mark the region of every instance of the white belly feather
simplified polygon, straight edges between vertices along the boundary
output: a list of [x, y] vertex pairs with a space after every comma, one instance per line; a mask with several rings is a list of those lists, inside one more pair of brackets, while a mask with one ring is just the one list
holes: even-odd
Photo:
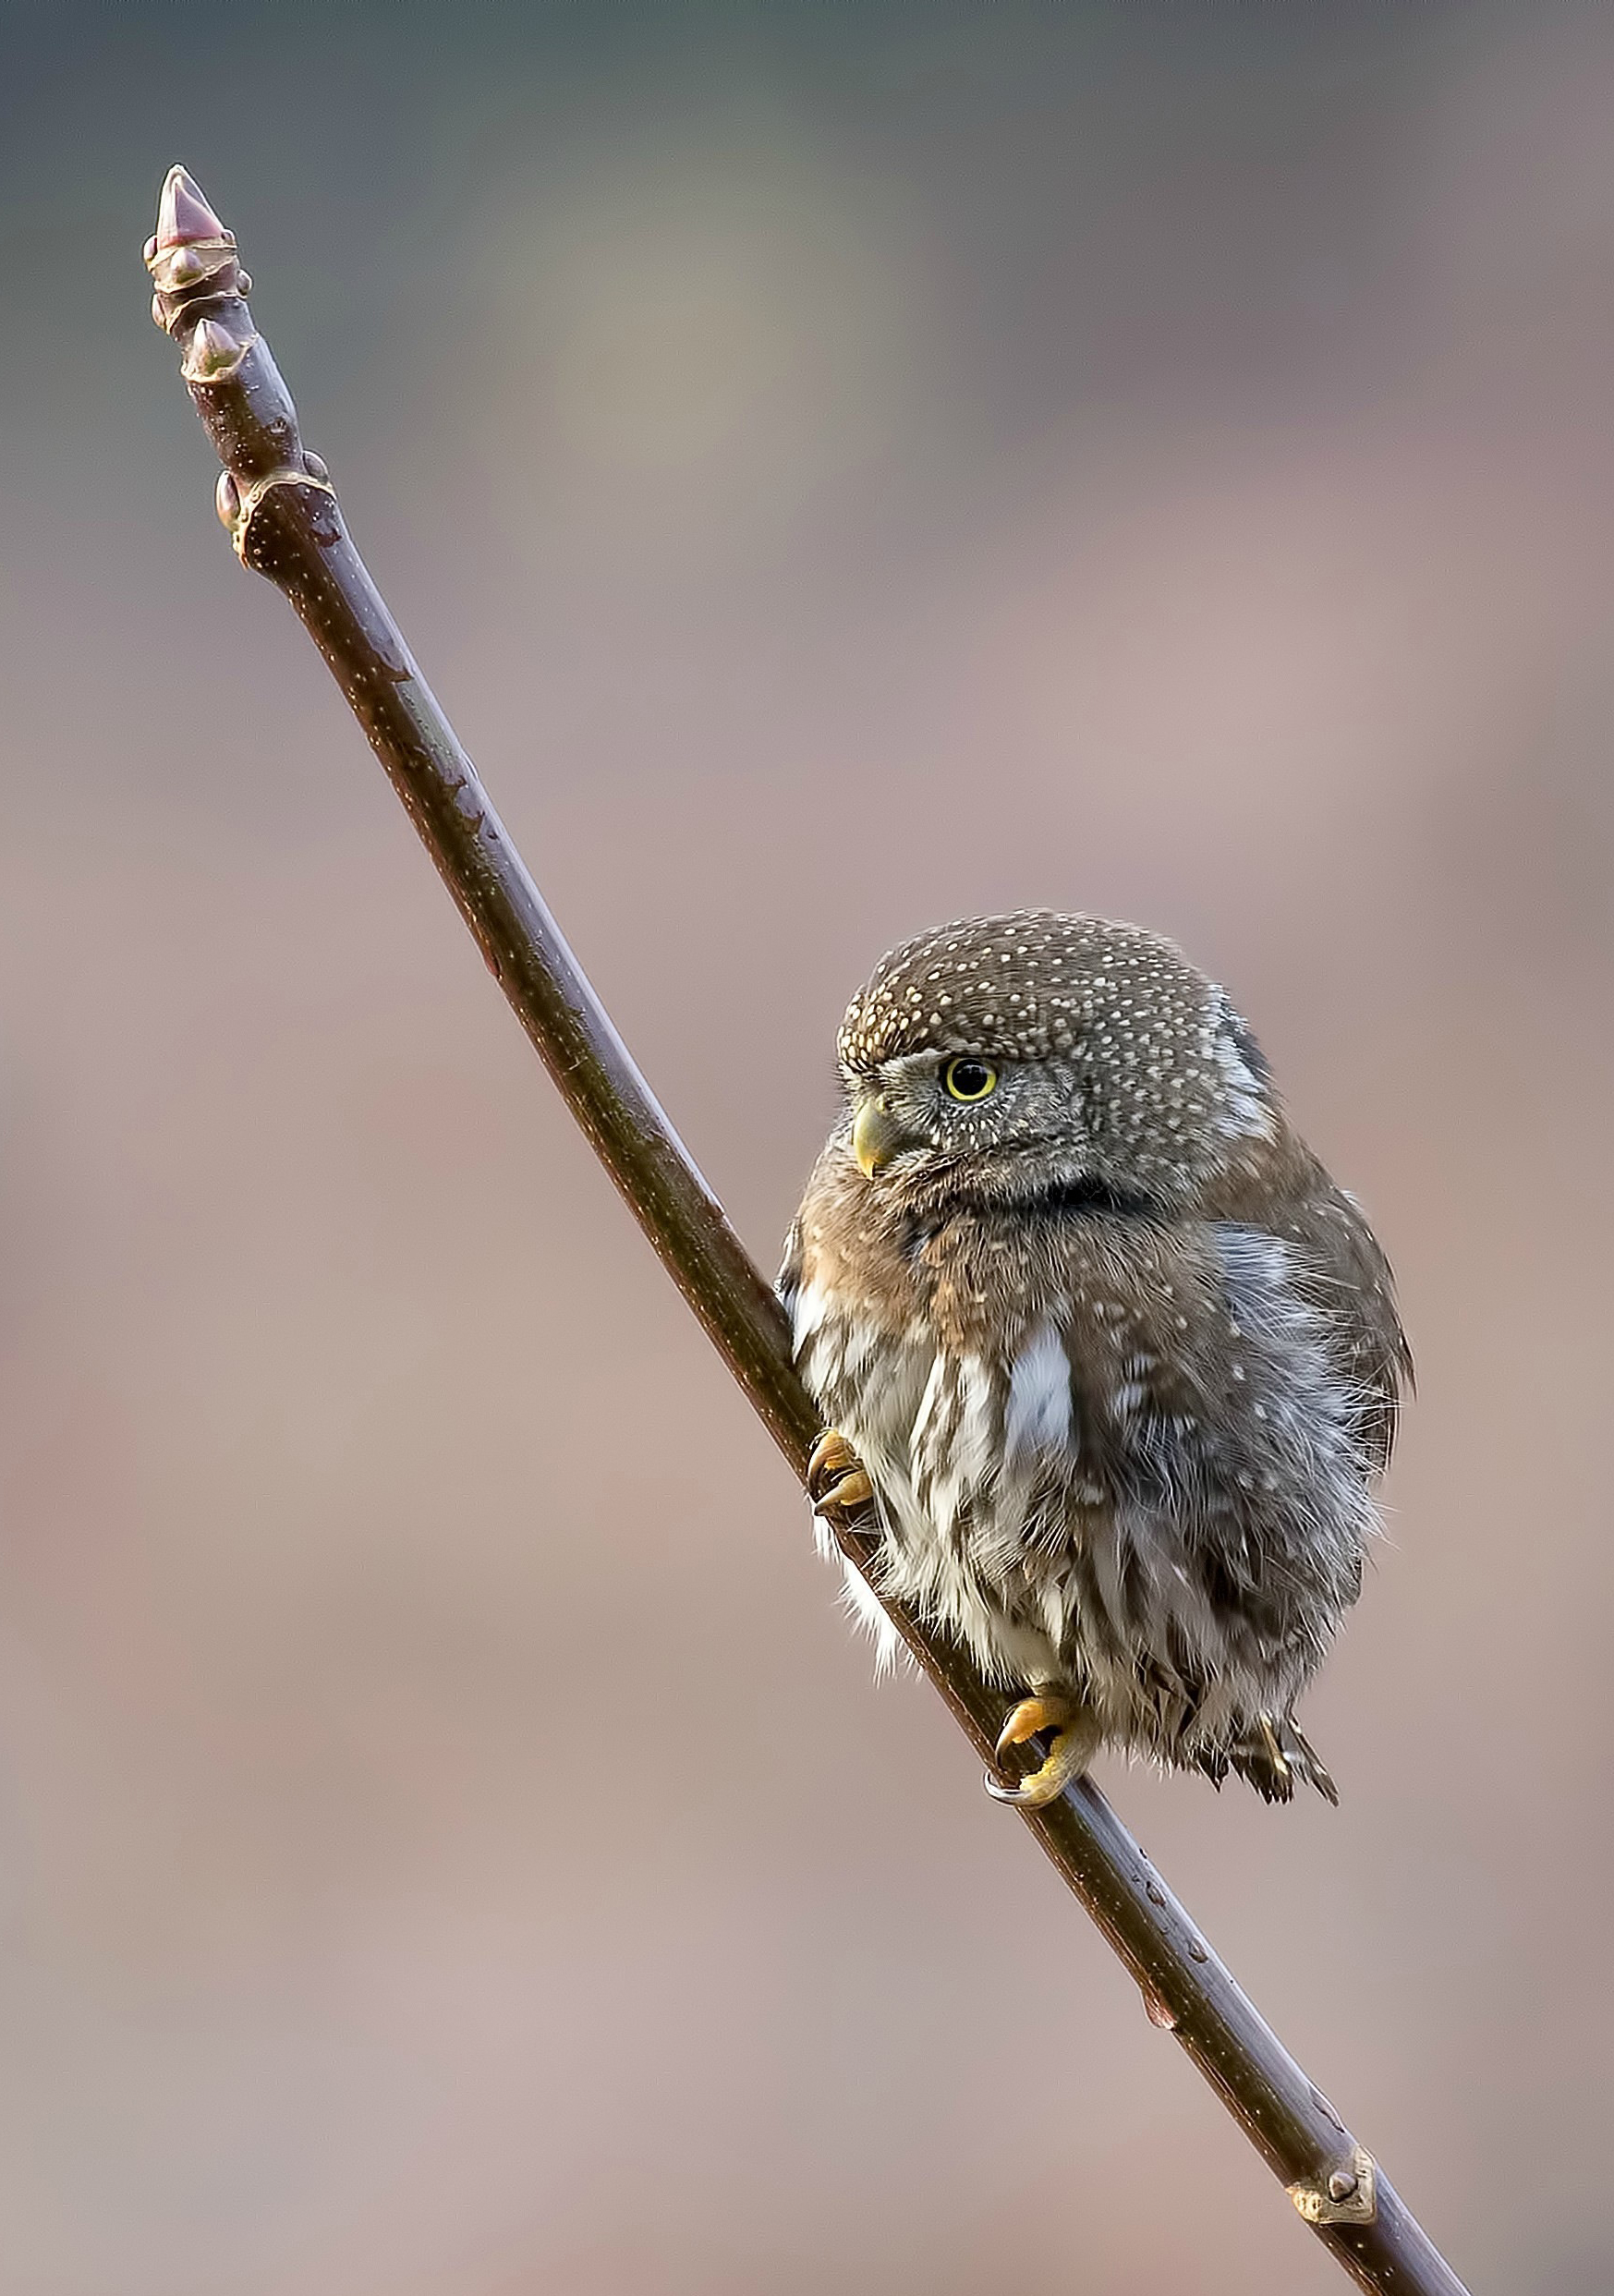
[[[796, 1355], [804, 1379], [831, 1422], [857, 1451], [876, 1488], [884, 1527], [880, 1573], [885, 1593], [945, 1627], [968, 1647], [986, 1675], [1004, 1685], [1057, 1676], [1058, 1623], [1011, 1613], [1006, 1588], [1023, 1563], [1034, 1450], [1070, 1439], [1069, 1365], [1056, 1333], [1042, 1326], [1015, 1363], [1006, 1413], [988, 1364], [977, 1356], [948, 1354], [925, 1320], [896, 1335], [844, 1312], [823, 1287], [809, 1283], [797, 1294], [794, 1313]], [[890, 1667], [900, 1649], [898, 1634], [859, 1573], [843, 1563], [846, 1606], [874, 1638], [880, 1667]], [[819, 1551], [835, 1553], [832, 1536], [819, 1526]]]
[[[1314, 1669], [1353, 1585], [1316, 1606], [1300, 1631], [1268, 1637], [1210, 1597], [1191, 1527], [1174, 1512], [1110, 1492], [1085, 1469], [1074, 1409], [1070, 1358], [1056, 1325], [1040, 1319], [1023, 1339], [1005, 1381], [981, 1357], [948, 1352], [927, 1319], [893, 1332], [810, 1282], [793, 1302], [796, 1351], [804, 1379], [827, 1416], [858, 1452], [878, 1494], [884, 1532], [880, 1566], [882, 1590], [959, 1640], [988, 1679], [1009, 1690], [1049, 1681], [1080, 1679], [1112, 1740], [1159, 1753], [1185, 1728], [1194, 1742], [1225, 1743], [1261, 1712], [1283, 1713]], [[1339, 1495], [1333, 1513], [1346, 1549], [1358, 1555], [1373, 1517], [1342, 1403], [1329, 1418], [1314, 1398], [1307, 1418], [1317, 1490]], [[899, 1638], [862, 1577], [845, 1565], [845, 1602], [873, 1636], [882, 1667], [895, 1658]], [[1287, 1332], [1286, 1343], [1297, 1384], [1334, 1379], [1307, 1332]], [[1327, 1461], [1316, 1452], [1317, 1428], [1330, 1431]]]

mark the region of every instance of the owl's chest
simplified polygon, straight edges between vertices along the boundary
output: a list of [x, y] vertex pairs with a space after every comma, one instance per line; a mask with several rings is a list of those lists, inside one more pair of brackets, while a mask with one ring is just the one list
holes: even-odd
[[1086, 1499], [1103, 1501], [1103, 1494], [1085, 1487], [1074, 1455], [1050, 1475], [1047, 1442], [1062, 1443], [1071, 1427], [1069, 1359], [1051, 1332], [1034, 1343], [1030, 1369], [982, 1351], [954, 1349], [921, 1304], [902, 1326], [881, 1319], [857, 1293], [807, 1285], [796, 1298], [797, 1360], [827, 1418], [850, 1440], [872, 1477], [884, 1524], [880, 1583], [887, 1592], [958, 1634], [994, 1679], [1030, 1679], [1051, 1663], [1064, 1606], [1058, 1557], [1085, 1537]]
[[828, 1190], [822, 1214], [809, 1195], [792, 1306], [798, 1366], [826, 1416], [862, 1449], [872, 1474], [879, 1460], [922, 1475], [940, 1459], [976, 1483], [1008, 1467], [1018, 1451], [1060, 1449], [1074, 1440], [1091, 1351], [1095, 1373], [1110, 1369], [1089, 1342], [1107, 1342], [1105, 1301], [1087, 1302], [1089, 1274], [1071, 1236], [1027, 1222], [961, 1218], [916, 1239], [901, 1239], [862, 1220], [867, 1199], [844, 1203]]
[[1070, 1361], [1058, 1332], [1039, 1323], [1016, 1344], [960, 1344], [919, 1283], [901, 1304], [905, 1312], [893, 1316], [890, 1293], [875, 1300], [858, 1286], [819, 1282], [804, 1284], [794, 1308], [798, 1364], [827, 1420], [853, 1442], [883, 1499], [890, 1531], [908, 1549], [935, 1544], [1017, 1552], [1040, 1486], [1045, 1498], [1050, 1454], [1061, 1454], [1074, 1477], [1076, 1414]]
[[951, 1221], [906, 1252], [839, 1249], [845, 1227], [822, 1230], [823, 1249], [806, 1230], [795, 1309], [798, 1364], [826, 1418], [856, 1446], [885, 1500], [892, 1528], [913, 1540], [967, 1547], [992, 1571], [1022, 1560], [1029, 1548], [1056, 1551], [1086, 1543], [1141, 1471], [1135, 1455], [1141, 1431], [1158, 1437], [1191, 1299], [1180, 1268], [1162, 1273], [1160, 1233], [1097, 1220], [1033, 1221], [976, 1217]]
[[811, 1277], [796, 1294], [793, 1312], [796, 1360], [804, 1380], [830, 1423], [839, 1427], [857, 1448], [874, 1476], [909, 1464], [913, 1433], [938, 1352], [937, 1335], [920, 1297], [872, 1301], [865, 1288]]

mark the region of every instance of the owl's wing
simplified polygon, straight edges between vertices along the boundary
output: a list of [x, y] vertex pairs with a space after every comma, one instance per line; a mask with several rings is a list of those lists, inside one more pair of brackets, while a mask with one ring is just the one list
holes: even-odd
[[[1004, 1471], [1056, 1481], [1067, 1495], [1063, 1516], [1080, 1570], [1120, 1576], [1095, 1588], [1106, 1609], [1124, 1612], [1135, 1600], [1124, 1581], [1162, 1588], [1171, 1609], [1183, 1608], [1173, 1585], [1215, 1614], [1220, 1634], [1252, 1632], [1268, 1647], [1322, 1644], [1317, 1622], [1334, 1619], [1359, 1591], [1363, 1553], [1375, 1520], [1368, 1487], [1382, 1459], [1389, 1405], [1386, 1390], [1354, 1369], [1357, 1338], [1334, 1287], [1316, 1282], [1296, 1239], [1235, 1221], [1164, 1224], [1083, 1221], [1066, 1239], [1050, 1306], [1025, 1331], [1009, 1362], [1002, 1429]], [[1059, 1515], [1042, 1500], [1037, 1520], [1053, 1533]]]
[[1362, 1440], [1374, 1475], [1383, 1473], [1392, 1452], [1402, 1396], [1414, 1391], [1414, 1358], [1398, 1311], [1392, 1269], [1358, 1203], [1317, 1166], [1316, 1184], [1296, 1208], [1290, 1228], [1294, 1264], [1292, 1279], [1296, 1290], [1320, 1315], [1349, 1377], [1359, 1391]]
[[1272, 1236], [1285, 1254], [1284, 1285], [1319, 1318], [1321, 1337], [1356, 1396], [1358, 1432], [1365, 1465], [1372, 1476], [1382, 1472], [1391, 1453], [1402, 1396], [1413, 1389], [1413, 1359], [1398, 1312], [1391, 1268], [1358, 1202], [1336, 1184], [1316, 1155], [1285, 1124], [1258, 1161], [1237, 1160], [1208, 1191], [1207, 1225], [1247, 1227]]

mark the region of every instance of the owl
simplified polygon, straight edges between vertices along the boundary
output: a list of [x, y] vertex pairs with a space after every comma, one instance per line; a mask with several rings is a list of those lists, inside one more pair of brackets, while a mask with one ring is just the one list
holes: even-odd
[[[1269, 1800], [1290, 1800], [1299, 1780], [1336, 1800], [1332, 1780], [1297, 1725], [1293, 1709], [1359, 1591], [1410, 1358], [1385, 1257], [1363, 1213], [1292, 1129], [1256, 1039], [1225, 994], [1168, 941], [1126, 923], [1032, 911], [953, 923], [909, 941], [886, 956], [850, 1006], [838, 1039], [845, 1102], [811, 1176], [789, 1239], [780, 1284], [801, 1375], [827, 1421], [808, 1481], [824, 1523], [878, 1511], [877, 1586], [960, 1645], [1008, 1703], [989, 1788], [1001, 1800], [1036, 1807], [1056, 1797], [1104, 1744], [1221, 1780], [1235, 1769]], [[848, 1568], [847, 1597], [890, 1655], [895, 1634], [865, 1582]]]

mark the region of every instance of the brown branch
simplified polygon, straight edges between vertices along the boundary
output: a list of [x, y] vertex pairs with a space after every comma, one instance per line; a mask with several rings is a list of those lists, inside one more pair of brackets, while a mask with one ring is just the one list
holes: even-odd
[[[819, 1429], [818, 1415], [795, 1373], [781, 1308], [652, 1096], [545, 905], [351, 541], [323, 463], [302, 447], [294, 405], [252, 321], [234, 240], [181, 168], [170, 171], [146, 260], [156, 287], [152, 315], [183, 348], [182, 373], [223, 464], [217, 504], [241, 559], [285, 591], [330, 666], [522, 1025], [628, 1205], [799, 1478]], [[1095, 1785], [1083, 1779], [1051, 1807], [1021, 1814], [1140, 1986], [1152, 2023], [1175, 2033], [1324, 2241], [1361, 2287], [1389, 2296], [1464, 2296], [1461, 2284], [1372, 2160], [1244, 1997]], [[1002, 1704], [953, 1646], [913, 1615], [892, 1610], [904, 1640], [983, 1759], [989, 1755]], [[869, 1525], [844, 1534], [845, 1551], [866, 1573], [875, 1544]]]

